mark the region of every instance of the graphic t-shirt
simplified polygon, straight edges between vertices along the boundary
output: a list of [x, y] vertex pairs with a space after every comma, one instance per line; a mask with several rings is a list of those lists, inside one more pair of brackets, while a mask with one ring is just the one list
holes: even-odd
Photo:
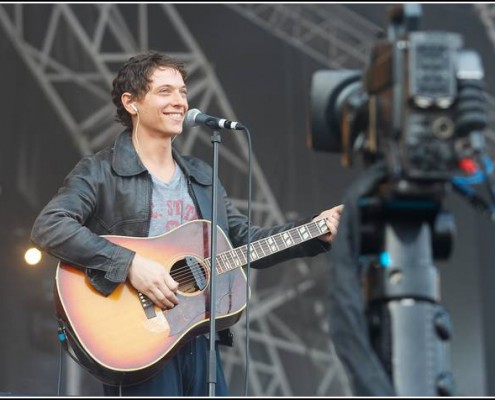
[[[186, 178], [183, 172], [176, 164], [174, 175], [169, 183], [164, 182], [152, 175], [153, 184], [152, 207], [149, 236], [157, 236], [167, 232], [179, 226], [188, 221], [198, 219], [198, 215], [192, 199], [188, 191]], [[209, 340], [209, 333], [202, 334]], [[218, 333], [214, 336], [218, 341]]]
[[176, 165], [174, 175], [169, 183], [164, 182], [152, 175], [153, 185], [152, 206], [149, 236], [156, 236], [167, 232], [179, 226], [188, 221], [198, 219], [198, 215], [192, 199], [188, 192], [186, 178], [182, 170]]

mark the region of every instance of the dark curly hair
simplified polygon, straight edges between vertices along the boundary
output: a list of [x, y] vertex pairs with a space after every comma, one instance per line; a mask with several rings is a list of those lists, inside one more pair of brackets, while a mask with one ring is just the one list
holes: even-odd
[[115, 120], [132, 130], [132, 123], [131, 116], [122, 104], [121, 97], [124, 92], [129, 92], [133, 98], [139, 99], [149, 91], [150, 79], [151, 74], [159, 67], [171, 68], [176, 70], [181, 74], [185, 83], [187, 77], [187, 73], [185, 69], [184, 64], [170, 57], [155, 51], [149, 51], [149, 52], [137, 55], [129, 59], [122, 67], [113, 81], [112, 100], [116, 108]]

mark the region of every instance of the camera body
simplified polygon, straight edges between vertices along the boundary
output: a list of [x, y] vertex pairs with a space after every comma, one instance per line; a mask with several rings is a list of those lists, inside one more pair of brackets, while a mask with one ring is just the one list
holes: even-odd
[[483, 130], [487, 124], [485, 95], [483, 89], [483, 70], [480, 57], [475, 52], [463, 49], [462, 37], [456, 33], [442, 32], [407, 31], [417, 20], [417, 11], [406, 6], [394, 14], [388, 40], [378, 42], [372, 51], [369, 63], [364, 72], [356, 70], [324, 70], [315, 72], [312, 78], [310, 104], [310, 127], [307, 146], [317, 151], [337, 152], [342, 154], [342, 162], [346, 167], [352, 164], [354, 154], [358, 152], [362, 154], [366, 163], [371, 163], [385, 158], [390, 179], [395, 191], [412, 194], [434, 184], [448, 182], [458, 169], [459, 160], [471, 155], [470, 132]]

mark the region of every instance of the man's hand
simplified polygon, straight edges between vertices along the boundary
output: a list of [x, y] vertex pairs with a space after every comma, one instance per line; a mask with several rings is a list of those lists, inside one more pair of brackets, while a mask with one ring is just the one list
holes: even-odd
[[325, 242], [331, 242], [334, 240], [338, 230], [338, 226], [340, 221], [341, 214], [345, 205], [341, 204], [330, 209], [324, 211], [314, 218], [313, 221], [318, 220], [325, 218], [327, 227], [331, 231], [318, 237]]
[[129, 269], [128, 278], [132, 286], [137, 290], [148, 297], [154, 304], [163, 309], [169, 309], [178, 304], [178, 300], [175, 294], [180, 284], [174, 280], [164, 266], [157, 262], [136, 254]]

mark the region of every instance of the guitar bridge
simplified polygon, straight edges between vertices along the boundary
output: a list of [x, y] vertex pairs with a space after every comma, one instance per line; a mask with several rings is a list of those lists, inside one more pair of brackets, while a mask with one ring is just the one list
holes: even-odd
[[146, 296], [140, 292], [138, 292], [138, 296], [141, 304], [146, 315], [148, 319], [151, 319], [157, 316], [157, 315], [154, 308], [153, 302]]

